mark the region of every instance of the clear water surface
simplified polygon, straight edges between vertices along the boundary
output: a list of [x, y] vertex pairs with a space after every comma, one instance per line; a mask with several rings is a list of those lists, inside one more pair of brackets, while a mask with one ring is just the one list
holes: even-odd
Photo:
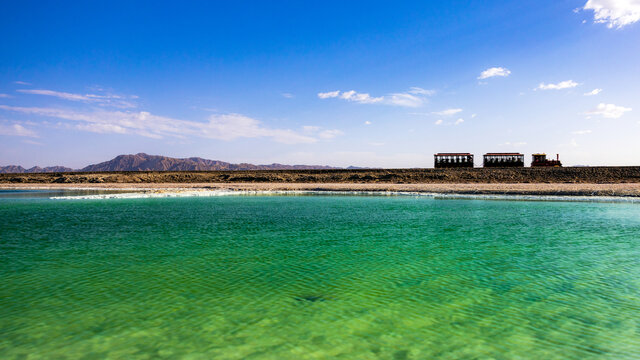
[[81, 200], [51, 200], [41, 192], [0, 194], [0, 359], [327, 359], [631, 359], [640, 357], [640, 204], [609, 203], [440, 199], [405, 196], [235, 196], [190, 198]]

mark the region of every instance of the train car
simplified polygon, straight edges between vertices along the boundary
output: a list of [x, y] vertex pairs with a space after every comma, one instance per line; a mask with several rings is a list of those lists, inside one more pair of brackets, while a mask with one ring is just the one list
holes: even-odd
[[488, 168], [489, 167], [524, 167], [524, 154], [518, 153], [488, 153], [483, 156], [483, 166]]
[[562, 164], [559, 159], [559, 154], [557, 154], [557, 156], [556, 160], [550, 160], [546, 158], [546, 154], [544, 153], [538, 153], [536, 154], [532, 154], [532, 158], [531, 167], [562, 167]]
[[438, 153], [434, 155], [434, 168], [473, 168], [474, 164], [474, 155], [470, 153]]

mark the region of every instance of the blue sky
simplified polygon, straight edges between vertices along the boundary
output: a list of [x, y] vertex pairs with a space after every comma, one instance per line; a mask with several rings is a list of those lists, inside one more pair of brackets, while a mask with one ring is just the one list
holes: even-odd
[[60, 165], [80, 167], [126, 153], [142, 152], [177, 157], [197, 156], [233, 162], [307, 164], [384, 167], [431, 167], [434, 152], [473, 152], [479, 164], [482, 153], [504, 151], [560, 153], [566, 165], [640, 165], [640, 4], [640, 0], [583, 0], [519, 1], [344, 1], [302, 2], [298, 1], [168, 2], [81, 2], [7, 1], [0, 3], [0, 29], [5, 35], [0, 45], [0, 165]]

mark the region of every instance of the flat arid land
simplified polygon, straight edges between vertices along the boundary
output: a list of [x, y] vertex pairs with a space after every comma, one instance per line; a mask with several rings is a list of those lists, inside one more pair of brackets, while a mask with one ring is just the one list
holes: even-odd
[[627, 196], [640, 197], [640, 167], [573, 167], [569, 168], [433, 169], [368, 169], [346, 170], [264, 170], [258, 171], [138, 172], [47, 173], [25, 174], [0, 174], [0, 188], [6, 189], [19, 188], [82, 188], [154, 190], [175, 189], [282, 191], [367, 191], [392, 192], [397, 191], [470, 194], [556, 195], [595, 196]]

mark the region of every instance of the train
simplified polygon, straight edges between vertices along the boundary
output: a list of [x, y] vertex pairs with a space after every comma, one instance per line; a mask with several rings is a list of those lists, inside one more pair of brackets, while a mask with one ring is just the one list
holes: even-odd
[[[474, 168], [474, 155], [470, 153], [436, 153], [434, 156], [434, 168]], [[524, 154], [518, 153], [487, 153], [483, 155], [483, 167], [488, 168], [521, 167], [525, 166]], [[547, 159], [546, 153], [534, 153], [532, 157], [531, 167], [561, 167], [562, 165], [558, 153], [555, 160]]]

